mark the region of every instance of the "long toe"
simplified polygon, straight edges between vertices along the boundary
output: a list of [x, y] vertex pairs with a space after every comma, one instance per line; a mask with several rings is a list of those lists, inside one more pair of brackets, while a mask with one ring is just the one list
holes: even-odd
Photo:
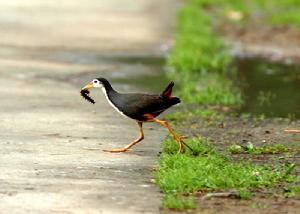
[[122, 149], [118, 149], [106, 150], [102, 150], [105, 152], [117, 153], [126, 152], [129, 150], [125, 148], [120, 148]]
[[185, 148], [184, 144], [181, 144], [181, 153], [184, 153], [185, 152]]
[[177, 142], [180, 143], [184, 141], [184, 139], [188, 138], [185, 136], [176, 136], [174, 137]]
[[182, 140], [184, 140], [188, 138], [188, 136], [182, 135], [181, 135], [178, 137]]

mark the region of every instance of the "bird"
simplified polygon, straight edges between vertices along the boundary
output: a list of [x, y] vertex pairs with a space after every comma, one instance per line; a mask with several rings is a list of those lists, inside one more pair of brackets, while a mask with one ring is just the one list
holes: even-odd
[[94, 79], [81, 89], [80, 93], [86, 100], [94, 104], [95, 102], [89, 95], [89, 90], [93, 88], [100, 88], [104, 94], [109, 104], [118, 112], [122, 115], [137, 122], [139, 129], [139, 137], [135, 140], [129, 144], [122, 148], [110, 149], [104, 150], [102, 151], [115, 153], [126, 152], [132, 147], [144, 139], [143, 123], [148, 122], [155, 122], [168, 129], [169, 133], [173, 136], [179, 147], [178, 153], [183, 152], [184, 150], [184, 145], [186, 145], [183, 140], [185, 137], [178, 135], [166, 120], [157, 119], [156, 117], [166, 110], [175, 105], [181, 102], [180, 98], [172, 96], [172, 90], [175, 82], [170, 82], [166, 88], [159, 94], [131, 93], [120, 93], [115, 90], [107, 79], [101, 77]]

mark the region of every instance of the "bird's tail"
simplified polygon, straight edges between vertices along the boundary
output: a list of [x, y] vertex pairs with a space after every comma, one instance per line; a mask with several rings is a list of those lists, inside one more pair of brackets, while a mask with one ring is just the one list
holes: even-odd
[[165, 97], [163, 98], [167, 98], [171, 97], [172, 91], [173, 85], [174, 87], [174, 82], [170, 82], [168, 86], [166, 88], [162, 93], [161, 96]]
[[170, 82], [168, 86], [166, 88], [162, 93], [161, 96], [166, 99], [169, 100], [171, 105], [173, 105], [177, 104], [181, 102], [179, 98], [177, 97], [172, 97], [172, 89], [174, 85], [174, 82]]

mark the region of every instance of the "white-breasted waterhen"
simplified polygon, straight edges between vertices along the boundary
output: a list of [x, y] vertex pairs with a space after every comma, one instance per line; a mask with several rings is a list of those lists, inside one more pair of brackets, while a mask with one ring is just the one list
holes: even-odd
[[171, 82], [162, 93], [158, 95], [154, 95], [137, 93], [119, 93], [113, 89], [110, 83], [106, 79], [102, 78], [98, 78], [93, 80], [81, 89], [81, 94], [85, 99], [94, 104], [94, 100], [89, 96], [89, 89], [94, 88], [101, 88], [110, 105], [121, 114], [129, 118], [137, 121], [139, 128], [140, 134], [138, 138], [123, 148], [117, 149], [107, 150], [103, 150], [110, 152], [127, 152], [130, 148], [144, 139], [144, 134], [142, 126], [144, 122], [155, 122], [167, 128], [170, 133], [175, 139], [179, 146], [179, 152], [183, 152], [185, 144], [182, 137], [176, 134], [167, 121], [157, 119], [155, 118], [167, 109], [176, 104], [180, 103], [180, 98], [172, 96], [172, 89], [175, 83]]

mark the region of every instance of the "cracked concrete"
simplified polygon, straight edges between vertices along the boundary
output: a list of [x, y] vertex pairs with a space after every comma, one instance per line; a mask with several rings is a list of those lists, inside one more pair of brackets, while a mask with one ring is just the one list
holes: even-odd
[[[161, 201], [159, 190], [151, 181], [153, 167], [156, 163], [162, 140], [168, 132], [153, 124], [146, 124], [145, 129], [145, 140], [125, 154], [102, 153], [102, 149], [122, 147], [138, 136], [138, 129], [136, 123], [117, 114], [107, 103], [101, 92], [91, 92], [97, 103], [93, 106], [80, 97], [79, 89], [93, 77], [104, 76], [112, 78], [116, 77], [135, 78], [145, 72], [151, 76], [155, 72], [142, 63], [137, 65], [116, 62], [107, 58], [134, 56], [161, 56], [168, 46], [172, 38], [171, 32], [176, 6], [173, 1], [120, 0], [87, 1], [47, 1], [33, 0], [27, 1], [13, 0], [0, 3], [0, 97], [1, 101], [0, 108], [0, 154], [0, 213], [158, 213]], [[116, 83], [116, 88], [129, 91], [137, 88]]]

